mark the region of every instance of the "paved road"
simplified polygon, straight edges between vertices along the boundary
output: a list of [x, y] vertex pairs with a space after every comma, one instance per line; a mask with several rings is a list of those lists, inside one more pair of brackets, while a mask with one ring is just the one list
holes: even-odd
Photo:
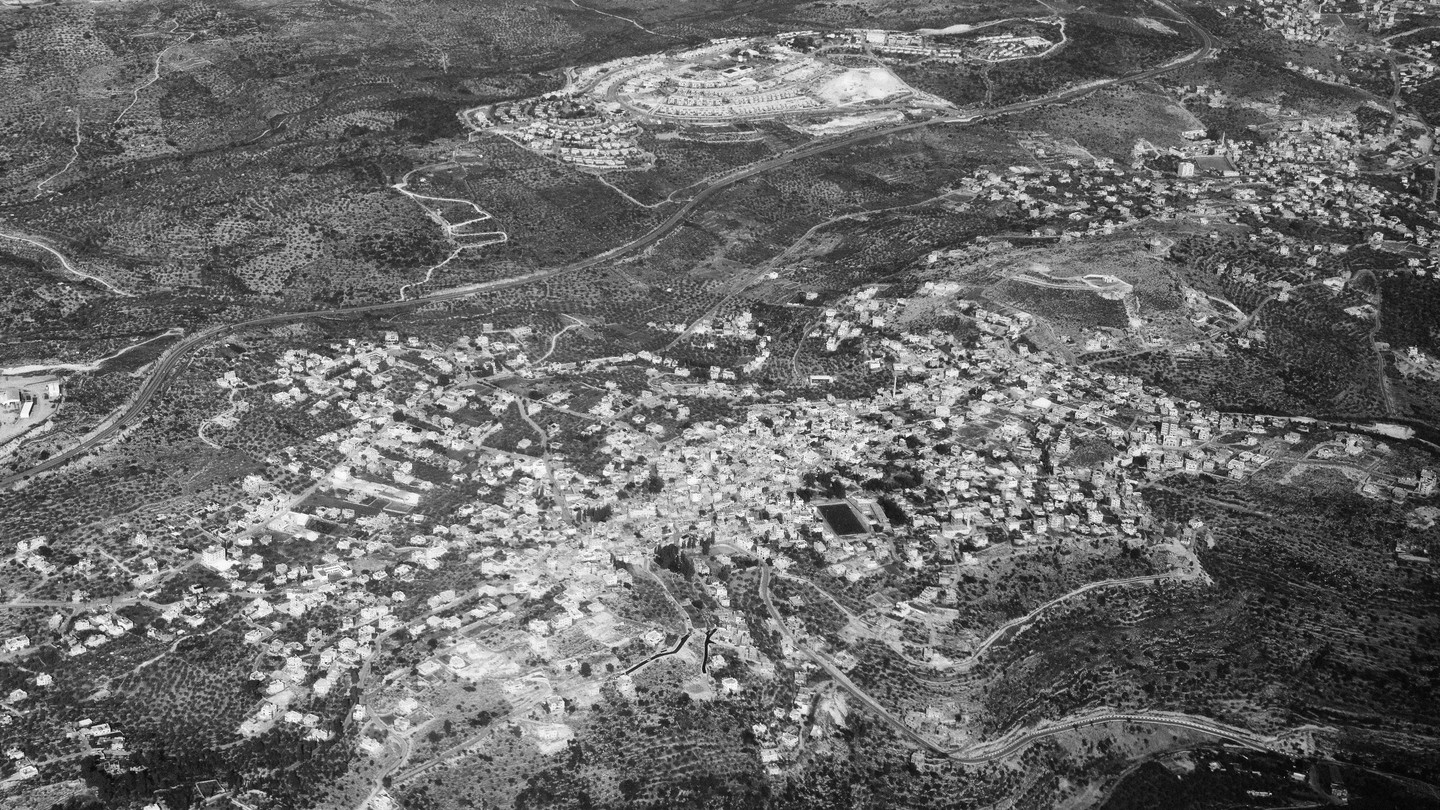
[[1048, 601], [1026, 614], [1004, 623], [971, 652], [967, 658], [954, 664], [947, 672], [956, 674], [938, 678], [924, 678], [927, 682], [938, 683], [958, 680], [958, 676], [967, 674], [974, 669], [985, 652], [1015, 630], [1011, 638], [1023, 632], [1044, 613], [1057, 605], [1095, 590], [1136, 585], [1152, 585], [1167, 581], [1192, 581], [1200, 578], [1200, 573], [1192, 572], [1169, 572], [1125, 578], [1114, 578], [1088, 583]]
[[493, 282], [486, 282], [415, 299], [325, 310], [283, 313], [208, 328], [180, 341], [161, 357], [131, 402], [121, 414], [87, 436], [76, 445], [33, 466], [0, 479], [0, 488], [9, 487], [73, 460], [114, 437], [126, 428], [138, 422], [149, 403], [167, 386], [181, 362], [189, 353], [226, 335], [261, 327], [310, 318], [362, 314], [412, 307], [425, 303], [458, 299], [483, 292], [528, 284], [538, 279], [604, 260], [600, 256], [559, 270], [545, 271]]
[[7, 488], [74, 460], [118, 435], [124, 429], [138, 422], [150, 402], [169, 384], [181, 360], [192, 351], [226, 335], [265, 326], [305, 319], [381, 312], [464, 298], [475, 294], [524, 285], [568, 272], [583, 270], [654, 245], [685, 222], [696, 209], [723, 190], [758, 175], [794, 162], [866, 141], [938, 124], [967, 124], [997, 118], [1079, 98], [1103, 88], [1152, 78], [1212, 57], [1220, 50], [1217, 42], [1209, 32], [1166, 0], [1154, 0], [1156, 5], [1184, 22], [1200, 41], [1201, 47], [1171, 62], [1130, 75], [1083, 86], [1009, 106], [909, 122], [815, 142], [723, 175], [696, 193], [650, 231], [626, 243], [576, 263], [508, 279], [486, 282], [434, 293], [407, 300], [339, 308], [277, 314], [208, 328], [178, 343], [162, 357], [125, 411], [81, 440], [78, 444], [33, 466], [0, 479], [0, 488]]
[[1089, 715], [1060, 722], [1055, 725], [1021, 734], [1012, 740], [982, 754], [952, 751], [945, 754], [948, 758], [965, 765], [983, 765], [1012, 755], [1046, 738], [1089, 726], [1119, 722], [1125, 722], [1187, 729], [1256, 750], [1269, 751], [1274, 750], [1258, 738], [1207, 720], [1160, 712], [1133, 713], [1115, 712]]
[[824, 670], [833, 681], [900, 734], [931, 753], [967, 765], [982, 765], [1006, 758], [1046, 738], [1087, 726], [1118, 722], [1127, 722], [1189, 729], [1223, 740], [1259, 750], [1272, 750], [1263, 739], [1239, 729], [1234, 729], [1207, 719], [1166, 712], [1109, 712], [1093, 713], [1027, 731], [1015, 731], [990, 743], [963, 749], [955, 749], [942, 746], [912, 728], [852, 681], [827, 657], [802, 642], [791, 637], [781, 615], [774, 605], [769, 590], [770, 567], [761, 563], [760, 596], [773, 620], [780, 626], [780, 631], [791, 643]]
[[0, 238], [16, 241], [27, 244], [47, 252], [54, 256], [60, 263], [63, 269], [83, 279], [93, 281], [115, 294], [124, 297], [134, 297], [133, 293], [127, 292], [117, 287], [104, 278], [83, 272], [73, 266], [65, 256], [42, 239], [16, 234], [0, 232]]

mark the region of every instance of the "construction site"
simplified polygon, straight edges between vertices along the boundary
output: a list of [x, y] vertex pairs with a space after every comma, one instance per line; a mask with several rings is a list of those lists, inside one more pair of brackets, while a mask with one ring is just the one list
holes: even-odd
[[[843, 114], [951, 109], [953, 105], [935, 96], [915, 90], [884, 66], [846, 67], [824, 59], [827, 40], [850, 42], [850, 35], [789, 32], [770, 37], [722, 39], [688, 51], [617, 60], [572, 71], [565, 89], [536, 98], [465, 110], [461, 119], [476, 132], [489, 131], [580, 168], [601, 171], [649, 168], [653, 159], [638, 143], [640, 126], [706, 128], [767, 119], [796, 123]], [[867, 116], [854, 120], [868, 124]]]

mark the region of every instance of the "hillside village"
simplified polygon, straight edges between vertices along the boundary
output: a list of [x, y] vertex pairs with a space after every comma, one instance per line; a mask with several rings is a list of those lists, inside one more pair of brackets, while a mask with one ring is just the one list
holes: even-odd
[[[1270, 466], [1305, 462], [1290, 451], [1313, 428], [1309, 421], [1219, 413], [1166, 396], [1131, 379], [1066, 365], [1020, 341], [1032, 321], [954, 299], [959, 285], [925, 283], [912, 298], [883, 297], [870, 287], [830, 306], [813, 338], [836, 352], [843, 342], [893, 383], [867, 402], [826, 397], [830, 379], [811, 377], [811, 395], [777, 402], [747, 380], [764, 367], [769, 352], [747, 313], [702, 322], [698, 333], [749, 342], [754, 354], [738, 368], [687, 369], [651, 351], [572, 363], [536, 362], [516, 333], [495, 330], [442, 346], [392, 332], [379, 344], [357, 341], [283, 353], [264, 378], [227, 372], [216, 384], [264, 397], [280, 408], [343, 412], [345, 426], [319, 437], [343, 462], [327, 467], [296, 460], [282, 468], [306, 481], [295, 498], [274, 482], [258, 481], [196, 560], [221, 582], [157, 607], [170, 626], [165, 639], [203, 630], [222, 606], [244, 620], [244, 641], [277, 667], [250, 675], [262, 695], [237, 732], [250, 736], [287, 723], [324, 742], [346, 721], [362, 724], [361, 750], [382, 760], [444, 719], [444, 683], [494, 683], [515, 707], [508, 717], [545, 750], [559, 750], [571, 736], [565, 717], [599, 700], [601, 682], [614, 679], [623, 695], [638, 668], [695, 644], [704, 628], [707, 655], [744, 663], [751, 679], [770, 666], [724, 585], [705, 573], [747, 560], [863, 585], [868, 578], [938, 568], [940, 586], [877, 610], [945, 621], [959, 570], [981, 565], [990, 546], [1042, 547], [1077, 538], [1123, 547], [1168, 542], [1138, 495], [1146, 483], [1181, 473], [1242, 480]], [[619, 609], [614, 593], [658, 577], [654, 557], [668, 545], [692, 557], [709, 627], [696, 628], [688, 608], [646, 621]], [[345, 717], [325, 717], [312, 709], [376, 662], [383, 647], [423, 637], [436, 640], [412, 669], [395, 669]], [[125, 616], [101, 609], [54, 629], [56, 638], [9, 638], [10, 654], [53, 643], [82, 658], [135, 626]], [[563, 379], [627, 368], [643, 371], [649, 391], [606, 390], [584, 411], [569, 410]], [[584, 472], [568, 463], [554, 421], [568, 416], [600, 435], [599, 461]], [[1370, 498], [1433, 494], [1436, 476], [1427, 468], [1404, 479], [1368, 474], [1356, 487]], [[973, 340], [905, 327], [915, 311], [950, 308], [978, 329]], [[715, 397], [739, 406], [736, 420], [685, 423], [677, 393], [692, 402]], [[1372, 439], [1343, 435], [1315, 457], [1333, 463], [1382, 450]], [[464, 491], [470, 501], [439, 524], [422, 514], [444, 490]], [[124, 729], [111, 723], [87, 730], [85, 744], [124, 754]], [[337, 631], [312, 629], [295, 639], [291, 621], [335, 610], [344, 617]], [[516, 417], [534, 432], [510, 451], [486, 443]], [[274, 563], [267, 549], [298, 545], [322, 548], [312, 563]], [[643, 403], [678, 410], [683, 428], [645, 422], [634, 410]], [[467, 573], [455, 586], [412, 593], [411, 586], [459, 564]], [[781, 723], [767, 767], [780, 769], [794, 734]], [[510, 383], [545, 379], [556, 393], [537, 399], [515, 392]], [[740, 693], [749, 680], [726, 674], [712, 685], [719, 695]], [[392, 531], [332, 534], [353, 523]], [[20, 548], [32, 566], [43, 539]], [[14, 693], [8, 704], [23, 713], [27, 695]], [[816, 697], [802, 694], [798, 711], [806, 715]]]
[[[1216, 20], [1250, 19], [1295, 47], [1263, 74], [1284, 92], [1242, 94], [1229, 40], [1085, 93], [1044, 89], [1067, 103], [977, 116], [900, 78], [922, 62], [977, 71], [989, 104], [995, 76], [1077, 50], [1078, 13], [911, 29], [824, 6], [836, 25], [758, 36], [686, 23], [673, 35], [577, 3], [545, 22], [546, 46], [564, 50], [568, 14], [674, 42], [605, 52], [605, 61], [497, 79], [458, 76], [441, 46], [406, 82], [456, 83], [418, 106], [448, 124], [457, 98], [466, 132], [442, 139], [424, 114], [349, 112], [323, 125], [356, 176], [402, 181], [373, 191], [441, 233], [423, 244], [346, 219], [355, 252], [395, 257], [394, 300], [352, 306], [341, 283], [301, 309], [274, 276], [263, 300], [240, 287], [122, 294], [124, 319], [170, 296], [198, 312], [166, 345], [95, 374], [0, 379], [0, 453], [60, 424], [79, 451], [47, 449], [13, 466], [14, 550], [0, 555], [7, 572], [0, 726], [9, 732], [1, 788], [74, 776], [155, 809], [196, 806], [278, 810], [255, 784], [301, 791], [315, 768], [346, 783], [348, 807], [430, 810], [425, 795], [457, 761], [471, 807], [526, 791], [571, 800], [555, 763], [591, 769], [608, 795], [676, 807], [728, 767], [775, 796], [814, 777], [825, 757], [875, 745], [875, 769], [943, 794], [935, 773], [1032, 797], [1069, 779], [1071, 760], [1117, 766], [1219, 740], [1290, 757], [1325, 751], [1327, 730], [1295, 722], [1326, 689], [1355, 702], [1326, 712], [1370, 712], [1394, 690], [1425, 691], [1428, 657], [1396, 639], [1423, 638], [1435, 550], [1440, 477], [1433, 459], [1440, 362], [1427, 294], [1440, 270], [1435, 130], [1403, 95], [1433, 83], [1440, 39], [1352, 40], [1343, 17], [1307, 0], [1207, 8]], [[592, 188], [595, 237], [623, 210], [639, 236], [558, 266], [559, 246], [464, 241], [470, 223], [574, 218], [559, 206], [486, 210], [473, 200], [408, 193], [403, 161], [434, 177], [479, 165], [495, 137], [531, 151], [519, 176], [557, 180], [527, 200]], [[277, 105], [226, 148], [260, 156], [348, 95], [331, 88]], [[220, 59], [167, 57], [144, 53], [156, 84], [214, 78]], [[1385, 31], [1434, 8], [1405, 0], [1367, 5], [1367, 33]], [[112, 143], [78, 113], [62, 154], [87, 162]], [[680, 168], [681, 141], [753, 146], [756, 163], [727, 165], [716, 148]], [[274, 243], [338, 241], [337, 230], [298, 216]], [[797, 156], [827, 160], [823, 183], [762, 173]], [[1087, 11], [1120, 30], [1180, 35], [1164, 21]], [[612, 766], [624, 759], [666, 777], [651, 794]], [[597, 174], [611, 179], [677, 187], [647, 204]], [[269, 204], [250, 199], [224, 227], [249, 233]], [[1109, 120], [1159, 99], [1164, 125]], [[473, 207], [478, 217], [455, 225], [422, 201]], [[1364, 83], [1377, 64], [1396, 84], [1389, 100]], [[1308, 81], [1342, 94], [1324, 105], [1292, 89]], [[144, 780], [194, 753], [165, 791]], [[859, 133], [847, 152], [824, 153], [824, 135]], [[249, 759], [233, 784], [218, 763], [237, 750]], [[150, 259], [91, 246], [109, 261], [145, 268]], [[420, 281], [401, 273], [426, 249], [435, 256]], [[1361, 604], [1385, 611], [1345, 625], [1334, 617]], [[196, 748], [151, 758], [171, 732]], [[322, 176], [298, 150], [285, 176]], [[970, 162], [926, 186], [941, 157]], [[1158, 690], [1163, 711], [1121, 714]], [[15, 265], [51, 283], [49, 264]], [[380, 121], [405, 133], [377, 144]], [[202, 207], [177, 194], [179, 219]]]

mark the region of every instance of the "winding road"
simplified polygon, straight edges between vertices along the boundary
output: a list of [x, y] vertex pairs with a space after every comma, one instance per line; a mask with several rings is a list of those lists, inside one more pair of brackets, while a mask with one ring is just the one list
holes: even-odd
[[[1151, 1], [1190, 28], [1201, 44], [1198, 48], [1167, 63], [1129, 75], [1079, 86], [1047, 96], [994, 109], [919, 120], [854, 133], [809, 144], [741, 168], [712, 180], [651, 230], [630, 241], [586, 259], [568, 265], [501, 280], [479, 283], [396, 301], [329, 309], [282, 313], [211, 327], [179, 342], [158, 360], [142, 387], [123, 412], [83, 438], [77, 444], [30, 467], [0, 478], [0, 488], [12, 487], [65, 464], [106, 443], [127, 428], [139, 422], [150, 402], [166, 388], [187, 354], [226, 335], [303, 319], [371, 314], [460, 299], [477, 294], [521, 286], [566, 273], [587, 269], [650, 247], [681, 226], [695, 210], [722, 191], [755, 176], [804, 159], [879, 138], [939, 124], [968, 124], [1003, 117], [1053, 104], [1067, 102], [1108, 87], [1145, 80], [1215, 57], [1220, 45], [1209, 32], [1166, 0]], [[56, 251], [32, 239], [10, 236], [50, 250]]]
[[24, 243], [53, 255], [60, 263], [63, 269], [70, 273], [83, 279], [92, 281], [100, 285], [113, 294], [124, 297], [134, 297], [133, 293], [127, 292], [117, 287], [104, 278], [78, 270], [67, 257], [42, 239], [28, 236], [0, 231], [0, 238]]
[[901, 735], [931, 753], [965, 765], [986, 765], [1013, 755], [1047, 738], [1088, 726], [1119, 722], [1125, 722], [1187, 729], [1257, 750], [1269, 751], [1274, 749], [1264, 739], [1247, 731], [1204, 718], [1162, 711], [1124, 712], [1099, 710], [1031, 728], [1013, 729], [995, 740], [962, 748], [947, 748], [915, 730], [856, 684], [826, 656], [791, 635], [772, 599], [769, 587], [771, 568], [762, 563], [760, 569], [760, 596], [770, 615], [793, 646], [820, 667], [838, 685]]
[[[934, 677], [915, 676], [919, 680], [934, 684], [953, 683], [973, 670], [991, 647], [998, 643], [1011, 640], [1025, 631], [1042, 615], [1058, 605], [1097, 590], [1138, 585], [1153, 585], [1168, 581], [1188, 582], [1206, 578], [1205, 574], [1198, 570], [1174, 571], [1123, 578], [1112, 578], [1088, 583], [1045, 602], [1028, 613], [1003, 623], [978, 645], [963, 659], [940, 666], [908, 657], [898, 645], [886, 645], [895, 654], [912, 665], [939, 669], [944, 674]], [[780, 571], [777, 576], [805, 584], [827, 599], [851, 622], [869, 631], [870, 625], [838, 601], [825, 589], [803, 577]]]

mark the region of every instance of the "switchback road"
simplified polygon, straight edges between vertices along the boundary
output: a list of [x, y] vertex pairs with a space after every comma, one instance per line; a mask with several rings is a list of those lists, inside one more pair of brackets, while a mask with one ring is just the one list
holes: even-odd
[[[1003, 117], [1049, 105], [1074, 100], [1104, 88], [1149, 79], [1216, 56], [1220, 45], [1206, 29], [1165, 0], [1152, 0], [1158, 6], [1189, 27], [1201, 44], [1197, 49], [1170, 62], [1129, 75], [1083, 85], [1043, 97], [998, 108], [908, 122], [815, 142], [725, 174], [704, 187], [648, 232], [624, 244], [572, 264], [515, 277], [431, 293], [406, 300], [320, 310], [281, 313], [208, 328], [176, 344], [158, 360], [138, 393], [120, 414], [87, 435], [75, 445], [28, 468], [0, 478], [0, 488], [8, 488], [63, 465], [106, 443], [139, 421], [151, 401], [166, 387], [187, 354], [229, 334], [298, 320], [375, 313], [465, 298], [476, 294], [525, 285], [565, 273], [587, 269], [652, 246], [683, 224], [696, 209], [724, 190], [750, 178], [798, 161], [886, 136], [940, 124], [969, 124]], [[48, 249], [32, 239], [23, 240]]]

